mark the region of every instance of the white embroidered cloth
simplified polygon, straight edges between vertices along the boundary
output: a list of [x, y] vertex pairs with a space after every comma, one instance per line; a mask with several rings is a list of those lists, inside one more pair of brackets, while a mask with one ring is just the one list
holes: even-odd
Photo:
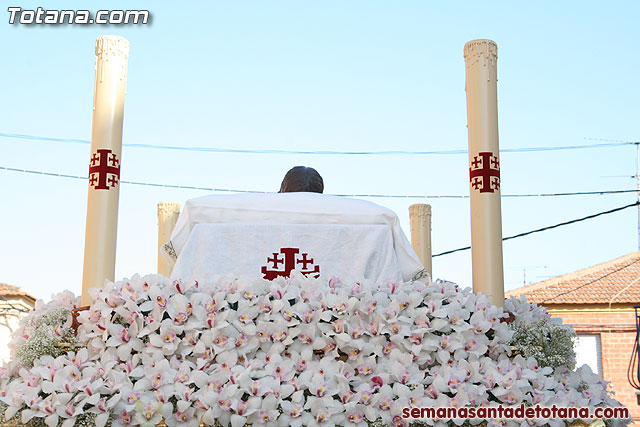
[[[174, 268], [172, 275], [192, 273], [201, 267], [196, 265], [196, 258], [201, 264], [207, 261], [193, 250], [203, 244], [201, 239], [211, 237], [210, 232], [194, 238], [194, 249], [190, 249], [184, 260], [180, 259], [185, 248], [193, 232], [198, 224], [221, 224], [285, 225], [289, 224], [324, 225], [332, 224], [341, 225], [380, 225], [386, 227], [391, 237], [390, 246], [393, 250], [402, 280], [407, 281], [414, 277], [423, 267], [402, 230], [397, 215], [392, 211], [369, 201], [311, 193], [275, 193], [269, 194], [212, 195], [187, 200], [170, 239], [164, 247], [167, 254], [174, 256], [179, 271]], [[350, 246], [363, 253], [386, 251], [383, 241], [380, 237], [372, 240], [366, 240], [366, 245], [352, 246], [357, 243], [349, 240], [361, 235], [355, 232], [355, 227], [353, 233], [340, 237], [338, 232], [333, 235], [345, 241], [334, 242], [333, 247]], [[285, 240], [270, 242], [274, 249], [268, 253], [271, 254], [286, 246]], [[341, 259], [345, 266], [341, 271], [347, 271], [356, 252], [350, 256]], [[235, 244], [233, 240], [229, 242], [216, 241], [222, 252], [226, 246]], [[249, 235], [248, 254], [252, 252], [251, 237]], [[263, 253], [258, 253], [261, 260], [260, 266], [264, 265]], [[376, 259], [382, 259], [387, 255], [381, 255]], [[272, 236], [281, 235], [274, 232]], [[370, 255], [364, 255], [365, 260]]]
[[312, 276], [328, 279], [334, 276], [348, 282], [369, 280], [375, 283], [402, 282], [402, 277], [393, 246], [393, 240], [390, 228], [385, 225], [291, 224], [282, 225], [246, 224], [196, 224], [178, 258], [171, 278], [202, 280], [230, 273], [252, 278], [265, 278], [271, 280], [280, 276], [287, 277], [295, 269]]

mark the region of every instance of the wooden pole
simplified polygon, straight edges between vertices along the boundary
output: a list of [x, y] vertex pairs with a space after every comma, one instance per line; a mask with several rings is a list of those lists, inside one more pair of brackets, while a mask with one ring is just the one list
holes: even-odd
[[414, 204], [409, 207], [410, 219], [411, 242], [412, 246], [429, 275], [433, 278], [432, 271], [431, 229], [431, 206], [427, 204]]
[[497, 44], [490, 40], [474, 40], [465, 44], [464, 51], [466, 70], [467, 116], [468, 121], [470, 190], [473, 285], [474, 292], [480, 292], [489, 295], [491, 302], [499, 307], [504, 305], [504, 285], [501, 216], [500, 173], [497, 106]]
[[172, 268], [161, 253], [162, 247], [170, 238], [180, 213], [180, 204], [175, 202], [158, 202], [158, 273], [166, 276], [170, 276]]
[[96, 59], [94, 96], [87, 211], [83, 274], [82, 297], [81, 301], [83, 305], [89, 305], [91, 301], [88, 292], [90, 288], [104, 286], [105, 279], [114, 280], [115, 272], [115, 265], [120, 173], [124, 105], [129, 49], [129, 43], [126, 39], [116, 36], [101, 36], [96, 41], [95, 55]]

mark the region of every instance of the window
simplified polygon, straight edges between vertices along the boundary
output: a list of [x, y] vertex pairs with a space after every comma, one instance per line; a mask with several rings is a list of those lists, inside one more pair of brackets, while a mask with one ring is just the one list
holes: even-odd
[[574, 347], [576, 354], [576, 367], [580, 367], [584, 364], [588, 364], [593, 372], [600, 375], [602, 374], [602, 359], [600, 338], [600, 334], [579, 334]]

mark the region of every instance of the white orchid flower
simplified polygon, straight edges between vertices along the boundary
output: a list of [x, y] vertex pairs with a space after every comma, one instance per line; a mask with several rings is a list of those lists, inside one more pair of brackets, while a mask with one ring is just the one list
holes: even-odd
[[341, 404], [334, 399], [325, 397], [321, 398], [310, 396], [305, 404], [305, 409], [309, 409], [314, 420], [309, 425], [335, 426], [342, 423], [345, 419], [345, 415], [342, 411]]
[[40, 410], [45, 416], [44, 420], [48, 427], [52, 427], [57, 426], [61, 414], [66, 415], [62, 418], [72, 418], [75, 423], [74, 415], [66, 416], [70, 413], [76, 413], [76, 409], [72, 406], [67, 406], [72, 396], [70, 393], [66, 393], [58, 394], [54, 392], [42, 400], [39, 406]]
[[280, 405], [282, 409], [282, 413], [279, 418], [279, 425], [283, 426], [300, 427], [310, 425], [308, 424], [313, 421], [311, 415], [307, 412], [305, 412], [303, 405], [299, 403], [284, 400]]
[[143, 315], [142, 320], [143, 324], [138, 333], [138, 338], [142, 338], [156, 331], [160, 327], [165, 309], [155, 302], [147, 299], [144, 304], [140, 307]]
[[149, 401], [145, 402], [141, 401], [137, 401], [135, 407], [135, 419], [140, 426], [145, 427], [155, 427], [163, 418], [163, 404], [159, 402], [153, 401]]
[[108, 329], [111, 336], [106, 343], [107, 347], [117, 347], [117, 354], [120, 360], [124, 361], [129, 359], [133, 351], [139, 352], [143, 349], [144, 345], [141, 339], [137, 338], [138, 327], [135, 323], [127, 327], [115, 323], [108, 326]]
[[175, 325], [171, 319], [166, 319], [161, 322], [159, 330], [155, 333], [149, 335], [149, 344], [161, 350], [165, 356], [170, 356], [175, 353], [181, 341], [181, 339], [177, 336], [182, 333], [182, 328]]
[[165, 418], [166, 425], [171, 427], [175, 426], [194, 427], [199, 427], [200, 423], [198, 419], [195, 415], [195, 409], [190, 402], [182, 400], [178, 400], [176, 403], [176, 411], [169, 418]]
[[206, 424], [213, 424], [212, 420], [230, 419], [231, 415], [231, 410], [235, 401], [239, 400], [242, 396], [238, 384], [226, 384], [221, 388], [219, 392], [209, 396], [205, 395], [203, 397], [209, 407], [202, 419]]
[[[89, 409], [88, 413], [89, 412], [96, 414], [95, 423], [96, 427], [104, 427], [107, 423], [111, 415], [111, 411], [116, 405], [119, 400], [120, 396], [119, 395], [115, 395], [110, 398], [105, 397], [101, 397], [95, 404], [93, 408]], [[78, 406], [82, 408], [86, 402], [80, 402]]]

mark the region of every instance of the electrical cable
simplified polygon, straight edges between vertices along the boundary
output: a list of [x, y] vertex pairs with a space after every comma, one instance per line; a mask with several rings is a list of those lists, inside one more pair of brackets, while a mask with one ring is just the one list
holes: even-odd
[[[413, 151], [409, 150], [358, 151], [311, 150], [289, 150], [267, 149], [236, 149], [230, 148], [169, 146], [152, 144], [130, 143], [122, 143], [123, 147], [200, 152], [248, 154], [300, 155], [455, 155], [468, 154], [468, 150]], [[634, 144], [633, 142], [622, 141], [618, 142], [583, 145], [559, 146], [508, 148], [501, 149], [499, 153], [535, 152], [613, 147]], [[0, 132], [0, 137], [17, 139], [46, 141], [59, 143], [90, 144], [90, 140], [66, 138], [60, 138]]]
[[[507, 237], [502, 239], [502, 241], [505, 241], [521, 237], [539, 232], [548, 230], [559, 227], [594, 218], [599, 216], [608, 214], [623, 210], [632, 207], [640, 205], [640, 202], [637, 201], [633, 203], [625, 206], [602, 212], [577, 219], [553, 225], [530, 231]], [[464, 247], [448, 251], [433, 255], [432, 257], [436, 257], [451, 254], [457, 252], [471, 249], [471, 246]]]
[[[628, 205], [576, 219], [530, 231], [503, 238], [502, 241], [505, 241], [521, 237], [575, 223], [623, 210], [632, 207], [640, 205], [640, 202], [637, 201]], [[138, 185], [180, 189], [204, 190], [208, 191], [219, 192], [248, 193], [272, 193], [264, 191], [238, 190], [230, 189], [221, 189], [210, 187], [203, 187], [162, 184], [147, 183], [132, 181], [121, 180], [120, 183]], [[80, 176], [14, 168], [0, 166], [0, 170], [68, 178], [86, 180], [89, 178]], [[467, 198], [470, 196], [410, 196], [388, 195], [357, 195], [331, 194], [331, 195], [347, 197], [393, 197], [416, 198], [442, 198], [446, 197], [459, 198]], [[638, 190], [617, 190], [615, 191], [589, 192], [581, 193], [566, 193], [546, 194], [549, 196], [597, 194], [610, 194], [630, 192], [635, 192]], [[454, 253], [471, 249], [471, 246], [464, 247], [432, 255], [433, 258]], [[513, 197], [526, 197], [535, 195], [510, 195]]]
[[[195, 186], [153, 183], [149, 183], [136, 181], [120, 180], [121, 183], [126, 184], [167, 188], [197, 190], [217, 192], [246, 193], [271, 193], [268, 191], [245, 190]], [[581, 196], [588, 195], [604, 195], [634, 193], [638, 191], [633, 189], [626, 190], [611, 190], [576, 192], [550, 193], [514, 194], [504, 194], [500, 196], [506, 198], [535, 197]], [[468, 199], [470, 195], [400, 195], [378, 194], [334, 194], [330, 195], [346, 197], [369, 198], [386, 198], [409, 199]], [[59, 177], [83, 180], [87, 180], [87, 177], [76, 175], [62, 174], [58, 173], [0, 166], [0, 170], [48, 176]]]

